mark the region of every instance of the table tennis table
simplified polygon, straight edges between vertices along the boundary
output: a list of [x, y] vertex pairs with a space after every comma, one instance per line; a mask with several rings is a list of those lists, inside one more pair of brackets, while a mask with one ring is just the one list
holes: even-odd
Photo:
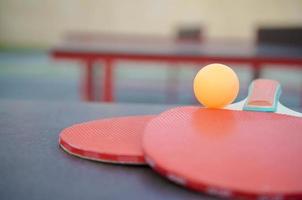
[[116, 61], [120, 60], [145, 61], [165, 62], [170, 63], [170, 67], [177, 66], [177, 63], [194, 63], [200, 66], [211, 63], [238, 64], [249, 64], [253, 69], [253, 78], [259, 78], [262, 66], [269, 64], [284, 65], [291, 67], [302, 67], [302, 48], [291, 46], [279, 46], [267, 44], [256, 45], [251, 43], [234, 41], [224, 41], [220, 40], [196, 42], [189, 41], [179, 41], [172, 38], [140, 36], [95, 34], [70, 34], [60, 43], [51, 49], [51, 56], [56, 59], [69, 59], [82, 61], [85, 72], [83, 82], [82, 97], [89, 102], [95, 100], [95, 96], [93, 86], [93, 65], [97, 62], [103, 62], [103, 70], [104, 74], [102, 88], [102, 100], [106, 102], [110, 102], [114, 101], [114, 70]]

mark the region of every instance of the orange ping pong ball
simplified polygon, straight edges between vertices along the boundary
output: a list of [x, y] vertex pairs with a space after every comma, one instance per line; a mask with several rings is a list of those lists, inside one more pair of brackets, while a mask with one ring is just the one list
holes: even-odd
[[239, 87], [239, 81], [237, 76], [235, 72], [229, 67], [225, 65], [221, 64], [211, 64], [202, 68], [197, 74], [194, 79], [193, 88], [194, 86], [194, 92], [195, 96], [200, 103], [206, 107], [211, 108], [221, 108], [233, 102], [238, 95]]

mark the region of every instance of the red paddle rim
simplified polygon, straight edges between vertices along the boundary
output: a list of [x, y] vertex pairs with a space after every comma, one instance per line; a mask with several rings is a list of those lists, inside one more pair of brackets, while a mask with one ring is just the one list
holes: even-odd
[[285, 199], [301, 199], [302, 197], [302, 193], [280, 194], [270, 194], [268, 193], [259, 195], [251, 192], [245, 191], [239, 191], [226, 189], [218, 186], [200, 183], [199, 181], [189, 180], [187, 180], [176, 174], [170, 172], [163, 167], [158, 164], [157, 164], [150, 158], [145, 154], [145, 160], [148, 165], [155, 171], [162, 176], [177, 184], [193, 190], [195, 191], [204, 192], [210, 195], [221, 196], [219, 197], [228, 198], [233, 198], [231, 197], [237, 198], [244, 197], [244, 199], [265, 199], [263, 200], [270, 199], [274, 200]]
[[90, 160], [105, 162], [109, 163], [122, 164], [146, 165], [144, 156], [136, 156], [136, 157], [125, 155], [118, 155], [102, 153], [97, 152], [93, 151], [86, 151], [79, 148], [73, 147], [63, 140], [59, 139], [59, 143], [61, 148], [70, 154], [71, 154], [78, 157]]

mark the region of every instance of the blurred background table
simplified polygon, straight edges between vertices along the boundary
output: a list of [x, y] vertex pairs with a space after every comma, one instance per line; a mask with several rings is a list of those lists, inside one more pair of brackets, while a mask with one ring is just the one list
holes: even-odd
[[[177, 64], [182, 63], [193, 63], [197, 67], [212, 63], [237, 64], [249, 64], [253, 70], [252, 80], [261, 77], [261, 68], [268, 64], [281, 65], [286, 65], [288, 67], [302, 68], [302, 49], [300, 44], [292, 45], [280, 44], [276, 42], [266, 42], [266, 38], [262, 36], [268, 33], [261, 31], [260, 34], [259, 44], [255, 44], [242, 41], [224, 40], [207, 40], [187, 41], [170, 38], [127, 35], [123, 35], [88, 33], [72, 33], [67, 35], [63, 41], [51, 50], [52, 57], [59, 59], [68, 59], [79, 60], [84, 63], [84, 78], [82, 84], [82, 95], [85, 100], [91, 101], [95, 100], [93, 80], [93, 67], [96, 62], [102, 62], [104, 75], [97, 78], [102, 83], [102, 100], [109, 102], [114, 101], [114, 89], [115, 77], [114, 72], [115, 62], [121, 60], [152, 61], [170, 63], [170, 67], [177, 69]], [[187, 65], [189, 68], [193, 65]]]

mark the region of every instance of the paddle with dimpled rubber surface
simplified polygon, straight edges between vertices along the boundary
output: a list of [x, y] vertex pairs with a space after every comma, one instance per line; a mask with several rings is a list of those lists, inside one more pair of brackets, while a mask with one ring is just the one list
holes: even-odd
[[[71, 154], [87, 159], [106, 162], [126, 164], [145, 164], [145, 162], [141, 146], [141, 138], [145, 127], [149, 121], [149, 120], [155, 116], [150, 115], [148, 116], [141, 116], [123, 117], [107, 119], [97, 120], [80, 124], [77, 124], [63, 130], [60, 135], [59, 141], [60, 145], [63, 149]], [[286, 108], [279, 103], [277, 107], [275, 105], [274, 108], [277, 108], [277, 112], [289, 113], [293, 115], [297, 115], [301, 114]], [[227, 109], [241, 110], [246, 104], [247, 100], [246, 99], [242, 101], [228, 106]], [[263, 84], [267, 86], [257, 91], [262, 91], [271, 90], [273, 85], [278, 86], [274, 88], [280, 88], [278, 84]], [[263, 93], [261, 98], [265, 99]]]
[[[301, 114], [288, 109], [279, 103], [280, 89], [279, 82], [261, 79], [253, 82], [251, 86], [248, 98], [241, 102], [227, 107], [235, 110], [221, 109], [209, 109], [191, 106], [175, 108], [164, 112], [151, 120], [146, 127], [143, 137], [143, 149], [147, 163], [156, 171], [174, 182], [192, 189], [224, 197], [236, 197], [270, 199], [293, 199], [302, 198], [302, 131], [302, 123]], [[245, 110], [254, 110], [252, 111], [240, 111], [240, 106]]]

